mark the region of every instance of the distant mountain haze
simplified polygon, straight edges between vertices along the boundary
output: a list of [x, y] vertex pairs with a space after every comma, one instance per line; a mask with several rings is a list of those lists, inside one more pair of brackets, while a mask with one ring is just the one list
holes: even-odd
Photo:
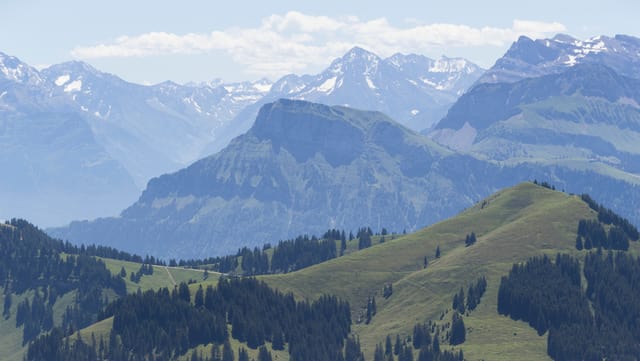
[[[442, 58], [436, 61], [417, 55], [397, 55], [384, 61], [375, 55], [359, 48], [355, 48], [342, 58], [335, 60], [327, 71], [315, 76], [288, 75], [273, 84], [267, 80], [229, 84], [218, 80], [197, 84], [180, 85], [170, 82], [147, 86], [127, 82], [114, 75], [101, 72], [85, 63], [75, 61], [51, 66], [39, 71], [16, 58], [0, 53], [0, 109], [6, 129], [22, 129], [4, 133], [5, 138], [12, 137], [2, 152], [12, 161], [8, 168], [28, 168], [28, 173], [17, 173], [12, 181], [20, 185], [7, 195], [8, 199], [24, 199], [0, 209], [0, 217], [13, 217], [20, 208], [20, 215], [44, 225], [62, 224], [72, 219], [89, 219], [104, 215], [114, 214], [135, 200], [136, 187], [140, 191], [152, 177], [179, 169], [198, 159], [220, 151], [234, 138], [250, 129], [260, 104], [283, 97], [304, 98], [388, 112], [415, 128], [426, 128], [443, 115], [447, 107], [472, 83], [480, 76], [482, 70], [466, 60]], [[17, 165], [16, 148], [9, 143], [28, 144], [28, 138], [36, 131], [34, 122], [24, 121], [16, 125], [17, 119], [32, 119], [36, 113], [40, 119], [73, 117], [76, 127], [82, 127], [85, 138], [76, 138], [71, 144], [91, 143], [95, 149], [91, 151], [68, 147], [66, 162], [58, 162], [59, 174], [73, 175], [80, 166], [68, 169], [73, 163], [96, 164], [96, 159], [114, 169], [102, 171], [101, 178], [110, 180], [91, 180], [91, 169], [86, 169], [88, 176], [71, 178], [85, 180], [79, 191], [86, 187], [88, 195], [99, 189], [110, 196], [99, 197], [97, 193], [88, 198], [66, 195], [70, 202], [45, 202], [61, 208], [58, 212], [51, 212], [43, 205], [42, 186], [33, 186], [34, 179], [48, 173], [30, 146], [19, 151], [25, 155]], [[59, 181], [52, 172], [45, 177], [51, 180], [47, 186], [47, 194], [64, 194], [66, 190], [56, 187]], [[62, 128], [48, 137], [59, 143], [66, 137], [65, 131], [74, 132], [71, 128]], [[93, 161], [80, 160], [94, 152]], [[51, 147], [46, 153], [55, 154], [60, 149]], [[257, 107], [247, 107], [259, 101]]]
[[527, 179], [548, 179], [570, 191], [592, 190], [630, 213], [634, 204], [639, 204], [640, 195], [629, 195], [632, 185], [595, 173], [543, 164], [500, 164], [453, 152], [402, 126], [381, 113], [293, 100], [283, 100], [262, 106], [252, 128], [219, 153], [196, 162], [183, 170], [152, 179], [138, 200], [117, 217], [72, 223], [67, 227], [48, 230], [54, 235], [75, 242], [88, 241], [164, 258], [192, 258], [233, 253], [242, 246], [252, 247], [304, 234], [319, 235], [331, 228], [352, 230], [365, 226], [379, 231], [382, 227], [398, 232], [415, 230], [455, 214], [499, 188]]
[[522, 79], [563, 72], [566, 69], [578, 64], [599, 64], [611, 68], [622, 76], [640, 78], [640, 39], [629, 35], [598, 36], [585, 40], [579, 40], [564, 34], [559, 34], [552, 38], [533, 40], [525, 36], [520, 37], [500, 59], [486, 72], [479, 78], [478, 83], [489, 83], [514, 82]]

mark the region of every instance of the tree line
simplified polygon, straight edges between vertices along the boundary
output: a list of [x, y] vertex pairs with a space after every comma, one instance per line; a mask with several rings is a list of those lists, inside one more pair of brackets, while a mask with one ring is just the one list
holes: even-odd
[[[513, 318], [528, 322], [541, 335], [548, 331], [547, 340], [547, 353], [555, 360], [636, 360], [640, 352], [640, 322], [640, 259], [622, 252], [604, 252], [598, 251], [586, 254], [581, 273], [579, 260], [566, 255], [557, 255], [555, 263], [546, 257], [533, 258], [524, 264], [514, 266], [508, 276], [502, 278], [498, 299], [498, 311]], [[586, 292], [580, 282], [583, 274], [587, 282]]]
[[[191, 301], [188, 285], [183, 283], [171, 291], [166, 288], [156, 291], [139, 292], [122, 298], [112, 303], [101, 313], [100, 318], [113, 317], [113, 327], [109, 339], [89, 344], [79, 338], [72, 347], [65, 347], [65, 343], [69, 342], [62, 331], [52, 331], [49, 335], [40, 337], [28, 346], [27, 361], [54, 360], [50, 355], [60, 355], [60, 360], [73, 359], [75, 350], [84, 350], [97, 360], [140, 360], [144, 359], [167, 360], [175, 359], [197, 345], [213, 343], [221, 346], [232, 337], [246, 343], [249, 347], [258, 349], [270, 341], [275, 349], [284, 349], [287, 344], [291, 361], [314, 360], [334, 360], [340, 357], [351, 326], [349, 304], [332, 296], [324, 296], [313, 302], [304, 301], [296, 302], [291, 294], [285, 295], [254, 279], [244, 278], [240, 279], [222, 279], [215, 288], [209, 287]], [[227, 325], [231, 325], [231, 335], [227, 330]]]
[[[274, 247], [269, 243], [265, 244], [262, 248], [256, 247], [252, 249], [245, 247], [239, 249], [235, 255], [231, 255], [219, 257], [212, 257], [195, 260], [169, 260], [169, 266], [196, 267], [224, 273], [231, 273], [249, 276], [278, 273], [287, 273], [302, 269], [343, 255], [348, 242], [358, 238], [358, 249], [364, 249], [372, 246], [372, 237], [374, 233], [370, 227], [360, 227], [355, 235], [351, 232], [347, 235], [344, 230], [332, 229], [327, 230], [321, 238], [314, 236], [302, 235], [292, 239], [279, 241]], [[381, 243], [388, 232], [385, 227], [381, 229]]]
[[0, 226], [0, 279], [3, 283], [4, 293], [4, 302], [3, 315], [7, 320], [11, 315], [12, 294], [20, 295], [31, 290], [34, 295], [26, 298], [17, 306], [16, 327], [23, 327], [23, 344], [33, 339], [42, 332], [51, 330], [53, 326], [53, 307], [58, 298], [70, 292], [75, 292], [74, 302], [64, 312], [61, 326], [67, 329], [77, 329], [95, 322], [98, 312], [108, 301], [103, 294], [104, 289], [110, 289], [118, 296], [124, 296], [126, 292], [125, 282], [119, 277], [113, 276], [102, 261], [85, 253], [81, 254], [67, 253], [63, 258], [62, 253], [78, 250], [58, 240], [53, 239], [27, 221], [14, 219]]

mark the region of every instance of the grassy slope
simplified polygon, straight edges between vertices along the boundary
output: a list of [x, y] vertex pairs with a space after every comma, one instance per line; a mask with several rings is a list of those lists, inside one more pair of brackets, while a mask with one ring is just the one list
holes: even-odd
[[[442, 312], [450, 308], [453, 295], [461, 286], [466, 287], [480, 276], [487, 276], [488, 288], [479, 307], [464, 319], [469, 332], [467, 340], [461, 347], [468, 359], [513, 360], [546, 360], [546, 336], [539, 337], [528, 325], [497, 315], [497, 293], [501, 275], [507, 274], [512, 264], [545, 253], [553, 255], [558, 252], [577, 253], [574, 247], [578, 219], [595, 217], [595, 213], [577, 197], [553, 191], [528, 183], [524, 183], [496, 194], [457, 216], [415, 233], [359, 252], [290, 274], [262, 277], [271, 285], [280, 289], [293, 292], [297, 297], [313, 299], [324, 293], [335, 294], [348, 300], [354, 310], [354, 322], [358, 315], [357, 307], [364, 307], [368, 296], [376, 294], [378, 313], [369, 325], [357, 324], [353, 329], [360, 337], [367, 357], [371, 357], [376, 343], [383, 341], [387, 334], [410, 335], [414, 323], [439, 319]], [[393, 282], [394, 294], [386, 301], [381, 295], [384, 283]], [[464, 247], [464, 236], [473, 231], [478, 235], [478, 242], [470, 247]], [[442, 251], [441, 259], [432, 259], [438, 244]], [[424, 255], [431, 260], [427, 269], [421, 269]], [[444, 322], [450, 320], [450, 314], [446, 314]]]
[[[141, 290], [156, 289], [163, 287], [173, 288], [173, 282], [186, 282], [190, 280], [215, 285], [220, 274], [210, 271], [208, 280], [203, 281], [203, 271], [155, 266], [153, 275], [144, 275], [138, 284], [131, 282], [128, 277], [133, 272], [137, 272], [140, 268], [140, 264], [110, 259], [102, 259], [113, 274], [118, 274], [123, 266], [127, 272], [126, 283], [128, 292], [135, 292], [140, 288]], [[13, 361], [21, 361], [27, 348], [22, 346], [22, 327], [15, 329], [15, 315], [18, 305], [26, 296], [33, 297], [33, 291], [29, 291], [23, 295], [13, 296], [12, 302], [11, 317], [6, 320], [0, 316], [0, 360]], [[101, 335], [107, 340], [112, 321], [108, 319], [90, 326], [81, 331], [83, 337], [87, 340], [93, 332], [98, 340]], [[67, 306], [73, 305], [75, 292], [70, 292], [59, 298], [54, 305], [54, 321], [58, 326], [61, 322], [63, 314]], [[193, 290], [197, 289], [197, 284]], [[170, 277], [168, 272], [172, 273]]]
[[[387, 236], [385, 242], [365, 250], [354, 252], [357, 240], [349, 242], [348, 253], [344, 256], [291, 274], [260, 277], [271, 285], [285, 291], [291, 291], [299, 298], [313, 299], [323, 294], [335, 294], [348, 300], [352, 306], [355, 322], [363, 312], [368, 296], [376, 295], [378, 312], [370, 324], [356, 323], [353, 329], [360, 337], [367, 358], [371, 358], [376, 343], [383, 341], [387, 334], [409, 336], [415, 323], [439, 319], [442, 313], [447, 312], [440, 324], [450, 321], [450, 306], [453, 295], [461, 286], [466, 287], [480, 276], [487, 276], [488, 289], [478, 308], [466, 316], [467, 340], [461, 347], [469, 360], [546, 360], [546, 335], [540, 337], [527, 324], [497, 315], [496, 310], [498, 285], [501, 276], [507, 274], [512, 264], [543, 253], [554, 255], [558, 252], [578, 254], [574, 247], [576, 226], [579, 219], [595, 217], [595, 213], [577, 197], [553, 191], [528, 183], [524, 183], [496, 194], [453, 218], [407, 236]], [[144, 276], [138, 285], [127, 280], [128, 292], [174, 286], [165, 267], [155, 267], [153, 276]], [[169, 269], [175, 282], [196, 280], [190, 287], [193, 295], [199, 286], [215, 285], [219, 276], [213, 273], [204, 281], [199, 270]], [[113, 320], [108, 319], [81, 330], [84, 339], [88, 339], [92, 333], [107, 338]], [[121, 261], [105, 260], [109, 269], [116, 274], [124, 266], [128, 274], [139, 270], [139, 264]], [[470, 247], [464, 247], [464, 236], [473, 231], [478, 235], [478, 242]], [[382, 298], [382, 288], [387, 283], [393, 283], [394, 294], [388, 299]], [[440, 259], [434, 259], [434, 252], [439, 245], [443, 254]], [[428, 256], [429, 266], [424, 270], [422, 266], [424, 256]], [[201, 346], [197, 350], [207, 354], [211, 346]], [[288, 354], [278, 352], [278, 360], [287, 360]], [[632, 244], [632, 252], [639, 254], [639, 244]], [[241, 346], [236, 340], [232, 340], [234, 352]], [[6, 321], [0, 321], [0, 328], [7, 326]], [[9, 340], [5, 337], [0, 342], [6, 344]]]

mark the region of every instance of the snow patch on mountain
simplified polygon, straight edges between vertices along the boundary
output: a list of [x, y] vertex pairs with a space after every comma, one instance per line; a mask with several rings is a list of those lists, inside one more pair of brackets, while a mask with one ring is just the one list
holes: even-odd
[[603, 36], [598, 36], [584, 40], [580, 40], [564, 34], [559, 34], [552, 38], [533, 40], [524, 36], [520, 37], [510, 48], [504, 56], [496, 61], [495, 65], [479, 79], [477, 83], [515, 82], [522, 79], [563, 72], [569, 67], [573, 67], [578, 64], [595, 63], [604, 65], [611, 68], [622, 75], [634, 78], [640, 78], [640, 39], [631, 36], [617, 35], [613, 37]]
[[57, 86], [61, 86], [65, 84], [70, 80], [70, 76], [67, 74], [59, 76], [55, 81], [55, 83]]
[[366, 76], [365, 78], [368, 85], [370, 89], [377, 89], [377, 88], [369, 76]]
[[315, 89], [321, 92], [327, 93], [331, 93], [335, 88], [337, 77], [333, 77], [326, 80], [319, 86]]
[[80, 91], [82, 88], [82, 80], [78, 79], [75, 80], [67, 84], [64, 88], [64, 92], [69, 92]]

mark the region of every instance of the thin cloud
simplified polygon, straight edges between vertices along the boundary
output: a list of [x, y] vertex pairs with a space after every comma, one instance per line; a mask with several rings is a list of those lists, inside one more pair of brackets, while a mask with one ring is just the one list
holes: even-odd
[[72, 56], [81, 59], [90, 59], [114, 57], [138, 57], [180, 54], [199, 54], [221, 51], [228, 54], [234, 61], [244, 66], [247, 73], [276, 77], [293, 72], [299, 72], [312, 67], [323, 65], [356, 45], [366, 48], [382, 56], [388, 56], [398, 52], [427, 53], [435, 48], [449, 47], [505, 46], [522, 35], [538, 38], [565, 31], [566, 27], [559, 22], [550, 23], [515, 19], [510, 28], [490, 27], [475, 27], [459, 24], [432, 24], [404, 23], [405, 27], [394, 26], [385, 18], [364, 21], [354, 16], [336, 18], [309, 15], [292, 11], [282, 15], [272, 15], [262, 20], [260, 26], [253, 28], [232, 28], [207, 34], [201, 33], [178, 34], [163, 32], [152, 32], [134, 36], [121, 36], [110, 43], [74, 48], [71, 52]]

